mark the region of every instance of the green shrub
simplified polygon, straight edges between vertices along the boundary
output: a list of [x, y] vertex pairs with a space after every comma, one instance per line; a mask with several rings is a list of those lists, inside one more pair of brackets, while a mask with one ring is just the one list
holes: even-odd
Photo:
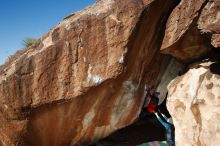
[[33, 45], [36, 41], [36, 39], [34, 38], [25, 38], [27, 39], [23, 40], [23, 44], [25, 47], [29, 47]]

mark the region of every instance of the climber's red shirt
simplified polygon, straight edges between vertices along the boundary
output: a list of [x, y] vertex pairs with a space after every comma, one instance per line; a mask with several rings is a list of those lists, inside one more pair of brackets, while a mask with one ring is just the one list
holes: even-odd
[[147, 92], [147, 95], [145, 96], [150, 97], [150, 102], [147, 107], [147, 110], [150, 112], [155, 112], [156, 110], [156, 106], [152, 99], [153, 97], [153, 96], [150, 91], [149, 89]]
[[156, 106], [154, 102], [152, 101], [154, 100], [150, 100], [150, 104], [149, 102], [147, 109], [149, 112], [156, 112]]

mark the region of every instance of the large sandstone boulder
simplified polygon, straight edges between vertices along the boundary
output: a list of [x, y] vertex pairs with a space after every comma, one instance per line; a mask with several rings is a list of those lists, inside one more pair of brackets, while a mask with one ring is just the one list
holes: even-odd
[[176, 78], [176, 79], [171, 82], [168, 88], [169, 89], [168, 102], [168, 108], [173, 117], [174, 122], [176, 131], [176, 146], [219, 146], [220, 144], [220, 97], [220, 75], [215, 74], [210, 71], [210, 65], [218, 68], [211, 68], [211, 70], [215, 70], [219, 72], [219, 67], [219, 63], [215, 64], [208, 62], [206, 63], [199, 64], [193, 67], [185, 74]]
[[170, 15], [166, 25], [165, 35], [163, 39], [163, 43], [161, 47], [161, 53], [169, 54], [184, 62], [190, 62], [201, 57], [205, 55], [209, 52], [212, 47], [216, 47], [216, 48], [220, 46], [220, 17], [219, 13], [220, 9], [220, 0], [181, 0], [177, 7], [173, 11]]
[[[182, 65], [159, 52], [171, 55], [183, 62], [191, 62], [208, 53], [211, 49], [219, 47], [219, 0], [162, 0], [98, 0], [95, 4], [83, 10], [68, 16], [56, 26], [43, 36], [31, 47], [19, 51], [8, 60], [4, 65], [0, 66], [0, 145], [9, 146], [19, 145], [26, 146], [51, 146], [86, 145], [107, 136], [117, 130], [131, 124], [137, 119], [144, 101], [144, 95], [145, 83], [151, 86], [155, 86], [165, 97], [167, 91], [165, 88], [171, 79], [177, 76]], [[219, 115], [218, 103], [219, 89], [219, 76], [211, 74], [206, 64], [202, 64], [199, 68], [191, 70], [171, 83], [169, 89], [169, 100], [168, 105], [175, 122], [178, 145], [204, 145], [212, 137], [217, 140], [219, 135], [214, 135], [212, 131], [219, 133], [218, 124], [210, 124], [213, 120], [218, 121]], [[185, 121], [190, 118], [191, 123]], [[218, 141], [212, 143], [217, 145]], [[188, 135], [189, 130], [193, 130]]]
[[204, 35], [205, 34], [210, 35], [211, 39], [211, 43], [215, 48], [220, 47], [220, 1], [218, 0], [210, 0], [205, 6], [202, 10], [198, 21], [198, 27]]
[[162, 64], [166, 64], [170, 60], [159, 53], [159, 49], [162, 42], [163, 27], [169, 14], [175, 6], [176, 1], [170, 0], [101, 0], [82, 11], [78, 12], [67, 17], [45, 35], [38, 40], [36, 44], [29, 48], [19, 51], [15, 55], [10, 57], [9, 61], [0, 67], [0, 140], [2, 145], [9, 146], [17, 145], [40, 146], [56, 146], [81, 145], [93, 142], [108, 135], [116, 130], [131, 124], [137, 118], [142, 106], [144, 98], [144, 84], [154, 85], [159, 79], [159, 74]]

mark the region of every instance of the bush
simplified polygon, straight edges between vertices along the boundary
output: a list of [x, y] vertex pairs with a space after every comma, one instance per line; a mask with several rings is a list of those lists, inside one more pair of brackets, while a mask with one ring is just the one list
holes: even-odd
[[25, 47], [29, 47], [33, 45], [36, 41], [36, 39], [34, 38], [25, 38], [27, 39], [23, 40], [23, 44]]

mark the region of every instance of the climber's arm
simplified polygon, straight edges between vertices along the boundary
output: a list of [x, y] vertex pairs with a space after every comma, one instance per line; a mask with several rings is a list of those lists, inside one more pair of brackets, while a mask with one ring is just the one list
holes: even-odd
[[162, 113], [160, 113], [167, 122], [169, 118]]
[[169, 129], [169, 124], [168, 124], [159, 116], [157, 112], [155, 114], [160, 123], [167, 129], [168, 127]]
[[169, 119], [167, 116], [160, 112], [159, 108], [158, 111], [163, 118], [168, 122], [166, 123], [173, 124], [173, 121], [171, 117]]

